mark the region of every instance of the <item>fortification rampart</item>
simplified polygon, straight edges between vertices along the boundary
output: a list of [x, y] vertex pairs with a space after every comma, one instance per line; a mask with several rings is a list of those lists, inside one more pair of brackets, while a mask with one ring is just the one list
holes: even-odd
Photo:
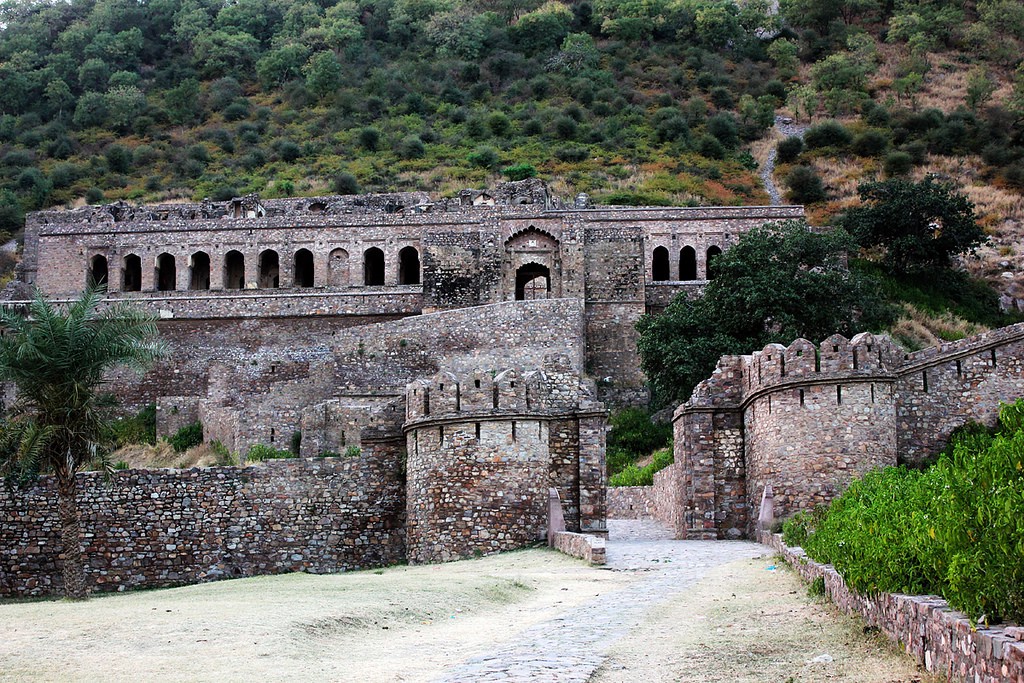
[[443, 373], [410, 384], [407, 391], [406, 447], [408, 454], [408, 545], [410, 562], [435, 562], [517, 548], [543, 539], [547, 534], [549, 489], [558, 489], [568, 530], [598, 532], [605, 530], [604, 407], [594, 400], [594, 387], [582, 382], [567, 359], [555, 356], [547, 358], [540, 370], [521, 372], [511, 369], [499, 372]]
[[850, 340], [836, 334], [817, 346], [800, 339], [785, 347], [776, 343], [748, 356], [722, 357], [714, 375], [697, 386], [690, 400], [675, 411], [676, 461], [682, 465], [683, 517], [679, 537], [735, 537], [750, 533], [762, 492], [771, 485], [777, 517], [826, 503], [845, 488], [853, 478], [873, 468], [904, 462], [915, 464], [943, 447], [954, 429], [970, 420], [994, 424], [1000, 403], [1024, 396], [1024, 325], [1017, 325], [914, 353], [907, 354], [886, 337], [863, 333]]
[[[365, 449], [360, 457], [268, 462], [262, 466], [177, 470], [133, 470], [116, 473], [108, 483], [97, 473], [79, 474], [78, 481], [87, 582], [91, 589], [103, 591], [175, 585], [235, 577], [296, 571], [323, 573], [389, 565], [405, 558], [405, 493], [400, 476], [401, 448], [377, 446]], [[62, 591], [58, 524], [53, 479], [44, 476], [35, 487], [22, 491], [0, 490], [0, 596], [43, 595]]]

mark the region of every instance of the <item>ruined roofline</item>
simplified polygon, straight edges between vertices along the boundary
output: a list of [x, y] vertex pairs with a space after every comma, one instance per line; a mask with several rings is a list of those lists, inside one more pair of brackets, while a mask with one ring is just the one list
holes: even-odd
[[832, 382], [893, 381], [909, 374], [943, 366], [973, 355], [991, 351], [996, 364], [996, 348], [1024, 339], [1024, 323], [1017, 324], [914, 352], [906, 352], [889, 337], [865, 332], [848, 339], [841, 335], [833, 335], [816, 346], [804, 338], [795, 340], [787, 347], [780, 344], [769, 344], [761, 350], [743, 356], [723, 356], [711, 376], [698, 384], [689, 400], [677, 407], [674, 413], [675, 418], [688, 412], [724, 409], [740, 409], [756, 396], [772, 390]]
[[748, 217], [783, 218], [804, 217], [803, 207], [798, 205], [760, 206], [592, 206], [588, 199], [569, 205], [550, 197], [543, 183], [537, 183], [519, 192], [515, 186], [522, 183], [504, 183], [492, 191], [464, 190], [455, 197], [439, 198], [423, 192], [370, 193], [357, 195], [331, 195], [266, 199], [254, 194], [217, 202], [209, 201], [182, 203], [132, 204], [122, 201], [110, 204], [69, 209], [56, 208], [28, 213], [26, 220], [28, 225], [38, 226], [101, 225], [108, 229], [113, 224], [134, 224], [153, 223], [164, 226], [180, 221], [237, 221], [250, 226], [252, 220], [310, 218], [320, 221], [327, 217], [348, 217], [373, 215], [410, 217], [422, 214], [464, 214], [472, 216], [482, 213], [534, 213], [538, 215], [555, 215], [570, 214], [597, 215], [609, 213], [628, 215], [677, 213], [683, 221], [688, 217], [707, 218]]

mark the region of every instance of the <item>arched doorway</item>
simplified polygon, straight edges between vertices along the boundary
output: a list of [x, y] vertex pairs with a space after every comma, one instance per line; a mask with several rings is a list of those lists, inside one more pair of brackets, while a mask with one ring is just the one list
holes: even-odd
[[697, 279], [697, 268], [696, 253], [693, 247], [687, 246], [680, 251], [679, 263], [680, 271], [680, 280], [685, 281], [692, 281]]
[[258, 279], [258, 288], [262, 289], [279, 288], [279, 256], [277, 252], [271, 249], [267, 249], [259, 254], [258, 265], [259, 274]]
[[133, 254], [129, 254], [124, 257], [122, 272], [122, 291], [141, 291], [141, 276], [142, 272], [141, 263], [141, 258], [137, 255]]
[[295, 253], [294, 260], [294, 286], [299, 287], [308, 288], [314, 286], [314, 260], [312, 252], [304, 248], [299, 250]]
[[223, 277], [223, 285], [225, 289], [243, 289], [245, 282], [245, 262], [244, 255], [240, 252], [236, 250], [231, 250], [225, 255]]
[[364, 284], [368, 286], [381, 286], [385, 284], [385, 261], [383, 251], [375, 247], [371, 247], [364, 252]]
[[551, 282], [550, 269], [545, 266], [535, 263], [528, 263], [516, 270], [515, 295], [515, 300], [526, 300], [545, 299], [549, 297]]
[[652, 280], [656, 282], [661, 281], [666, 281], [670, 280], [669, 256], [668, 251], [665, 247], [660, 246], [653, 249], [652, 266]]
[[87, 276], [87, 285], [91, 286], [96, 285], [106, 284], [108, 279], [108, 263], [107, 259], [104, 255], [98, 254], [91, 259]]
[[206, 290], [210, 289], [210, 273], [211, 261], [210, 257], [206, 252], [198, 251], [191, 256], [190, 273], [190, 281], [189, 288], [192, 290]]
[[420, 284], [420, 259], [417, 251], [414, 247], [408, 246], [399, 251], [399, 284], [404, 285], [416, 285]]
[[722, 250], [717, 246], [712, 246], [707, 249], [706, 256], [706, 279], [710, 280], [714, 278], [716, 273], [714, 262], [722, 254]]
[[162, 253], [157, 258], [155, 279], [158, 291], [172, 291], [176, 289], [176, 265], [174, 256], [167, 253]]

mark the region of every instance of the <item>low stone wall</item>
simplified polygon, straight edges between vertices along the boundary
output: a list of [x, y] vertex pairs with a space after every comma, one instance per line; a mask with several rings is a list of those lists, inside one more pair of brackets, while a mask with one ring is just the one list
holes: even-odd
[[[91, 590], [105, 591], [195, 583], [218, 579], [296, 571], [326, 573], [388, 565], [405, 560], [404, 491], [400, 479], [399, 451], [379, 448], [361, 457], [269, 462], [257, 467], [229, 467], [182, 470], [129, 470], [117, 473], [106, 483], [98, 473], [80, 474], [78, 480], [82, 538], [88, 584]], [[0, 596], [37, 596], [63, 591], [55, 485], [51, 477], [44, 477], [32, 488], [13, 492], [0, 489]]]
[[975, 629], [964, 614], [952, 610], [944, 599], [934, 596], [915, 596], [884, 593], [874, 596], [861, 595], [848, 588], [840, 574], [830, 565], [822, 565], [810, 559], [801, 548], [790, 548], [782, 542], [781, 535], [760, 532], [759, 541], [778, 550], [789, 564], [807, 581], [823, 577], [826, 599], [848, 613], [860, 615], [870, 626], [877, 627], [891, 640], [901, 645], [906, 653], [912, 656], [930, 672], [945, 676], [950, 680], [970, 681], [974, 683], [1024, 683], [1024, 643], [1009, 633], [1020, 634], [1020, 629], [986, 628]]
[[563, 531], [554, 532], [552, 547], [565, 554], [585, 560], [594, 565], [604, 565], [606, 561], [606, 540], [600, 536]]
[[649, 519], [655, 517], [655, 501], [653, 495], [654, 486], [621, 486], [608, 488], [608, 519]]

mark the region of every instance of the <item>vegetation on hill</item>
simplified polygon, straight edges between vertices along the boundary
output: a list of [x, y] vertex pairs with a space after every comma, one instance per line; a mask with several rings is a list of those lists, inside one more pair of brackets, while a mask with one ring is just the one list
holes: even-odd
[[854, 483], [825, 510], [799, 514], [784, 524], [785, 543], [802, 546], [813, 559], [834, 565], [850, 586], [860, 591], [943, 595], [953, 607], [980, 621], [1018, 621], [1024, 617], [1024, 524], [1019, 511], [1024, 508], [1024, 399], [1002, 407], [998, 427], [991, 431], [975, 425], [964, 429], [933, 466], [923, 472], [894, 467], [872, 472]]

